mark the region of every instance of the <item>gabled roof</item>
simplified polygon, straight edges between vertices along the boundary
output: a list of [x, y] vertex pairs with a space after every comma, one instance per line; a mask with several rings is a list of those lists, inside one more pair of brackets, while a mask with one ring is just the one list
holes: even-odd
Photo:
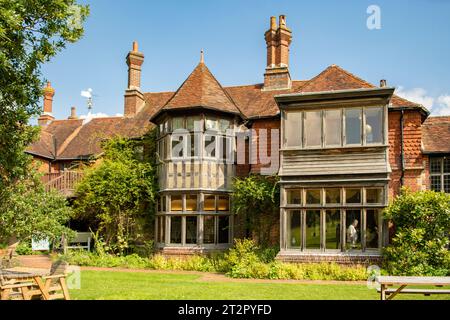
[[197, 66], [175, 93], [171, 98], [163, 107], [160, 111], [197, 107], [201, 107], [226, 112], [243, 115], [231, 97], [223, 88], [204, 63], [200, 62]]
[[422, 130], [422, 138], [424, 153], [450, 153], [450, 116], [440, 116], [436, 117], [430, 117], [423, 123]]
[[[366, 88], [376, 88], [376, 86], [362, 79], [351, 73], [336, 65], [331, 65], [315, 77], [310, 80], [301, 88], [300, 92], [314, 92], [339, 90]], [[392, 96], [391, 103], [393, 107], [416, 107], [426, 109], [419, 104], [412, 102], [398, 96], [394, 95]]]

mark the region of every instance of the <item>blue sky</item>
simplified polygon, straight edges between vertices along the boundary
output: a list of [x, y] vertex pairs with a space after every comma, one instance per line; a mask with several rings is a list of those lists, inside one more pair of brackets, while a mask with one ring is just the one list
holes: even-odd
[[[87, 114], [86, 100], [80, 96], [81, 90], [92, 88], [95, 95], [93, 112], [111, 115], [123, 113], [123, 96], [127, 83], [127, 69], [125, 58], [134, 40], [139, 41], [139, 48], [145, 55], [142, 78], [143, 92], [176, 90], [198, 63], [200, 50], [205, 49], [205, 62], [223, 86], [258, 83], [262, 82], [266, 56], [264, 33], [268, 28], [270, 15], [287, 15], [287, 24], [293, 32], [290, 71], [293, 79], [310, 79], [331, 64], [336, 64], [374, 84], [378, 84], [380, 79], [385, 78], [389, 85], [399, 87], [399, 93], [433, 109], [434, 114], [450, 114], [450, 1], [440, 0], [353, 1], [223, 0], [167, 0], [163, 1], [125, 0], [80, 1], [91, 5], [91, 14], [86, 23], [84, 37], [78, 42], [70, 45], [42, 69], [45, 77], [51, 81], [56, 91], [53, 110], [56, 119], [67, 118], [71, 106], [77, 106], [78, 114]], [[381, 30], [369, 30], [366, 23], [368, 16], [367, 9], [369, 5], [378, 5], [381, 10]]]

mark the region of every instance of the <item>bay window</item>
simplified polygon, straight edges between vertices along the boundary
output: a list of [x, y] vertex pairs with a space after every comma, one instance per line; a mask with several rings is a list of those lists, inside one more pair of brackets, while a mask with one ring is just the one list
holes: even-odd
[[[286, 221], [285, 241], [287, 249], [295, 249], [305, 251], [313, 251], [334, 252], [338, 251], [353, 252], [361, 252], [373, 250], [379, 251], [382, 245], [382, 210], [386, 206], [385, 193], [385, 186], [377, 187], [346, 187], [312, 188], [287, 188], [283, 190], [286, 196], [282, 208]], [[304, 201], [302, 195], [305, 195]]]
[[[161, 196], [158, 205], [158, 211], [155, 222], [155, 237], [156, 241], [159, 246], [171, 245], [175, 246], [188, 247], [203, 245], [226, 247], [231, 243], [232, 236], [231, 231], [232, 218], [230, 210], [230, 198], [228, 194], [197, 193], [195, 194], [172, 194]], [[162, 211], [163, 207], [161, 198], [170, 204], [168, 212]], [[168, 236], [167, 244], [165, 237], [166, 233]]]
[[285, 148], [304, 149], [329, 148], [350, 147], [373, 145], [383, 145], [385, 138], [385, 116], [384, 107], [378, 106], [368, 107], [352, 107], [328, 108], [321, 110], [290, 110], [284, 112], [283, 123], [283, 143]]

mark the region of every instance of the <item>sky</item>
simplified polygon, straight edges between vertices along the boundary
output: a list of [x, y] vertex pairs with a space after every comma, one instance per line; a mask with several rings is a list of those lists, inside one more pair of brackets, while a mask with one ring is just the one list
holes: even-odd
[[[135, 39], [139, 44], [139, 50], [145, 54], [141, 87], [143, 92], [174, 91], [179, 87], [198, 63], [201, 49], [205, 50], [205, 63], [223, 86], [262, 83], [266, 63], [266, 47], [263, 33], [268, 29], [270, 16], [286, 15], [287, 26], [293, 31], [289, 68], [292, 78], [297, 80], [310, 79], [333, 63], [378, 86], [380, 79], [386, 79], [389, 86], [397, 86], [397, 94], [422, 104], [431, 110], [434, 115], [450, 115], [450, 0], [400, 0], [392, 1], [370, 0], [325, 1], [275, 0], [167, 0], [163, 1], [143, 0], [78, 0], [90, 5], [91, 13], [85, 24], [85, 36], [75, 44], [71, 44], [42, 68], [44, 77], [51, 82], [56, 91], [53, 106], [53, 114], [58, 120], [70, 116], [70, 106], [76, 106], [78, 115], [88, 114], [86, 99], [81, 96], [81, 91], [92, 87], [94, 95], [93, 114], [114, 116], [123, 113], [124, 95], [127, 84], [127, 67], [125, 59]], [[374, 12], [367, 9], [372, 5], [379, 7], [380, 20], [373, 20]]]

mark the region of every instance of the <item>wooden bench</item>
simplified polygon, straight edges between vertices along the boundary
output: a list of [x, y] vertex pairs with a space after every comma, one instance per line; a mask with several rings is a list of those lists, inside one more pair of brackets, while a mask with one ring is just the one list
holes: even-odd
[[68, 241], [64, 241], [64, 253], [67, 253], [68, 248], [69, 249], [85, 249], [89, 252], [91, 248], [91, 244], [92, 234], [89, 232], [77, 232], [75, 238], [68, 243], [66, 242]]
[[[375, 279], [380, 285], [379, 291], [381, 300], [391, 300], [399, 294], [421, 294], [425, 296], [428, 296], [436, 294], [450, 294], [450, 288], [444, 289], [436, 289], [420, 288], [422, 286], [432, 286], [439, 287], [450, 286], [450, 277], [412, 277], [390, 276], [380, 276]], [[410, 288], [406, 289], [407, 286], [417, 286], [418, 288]], [[398, 288], [388, 288], [395, 286]]]

